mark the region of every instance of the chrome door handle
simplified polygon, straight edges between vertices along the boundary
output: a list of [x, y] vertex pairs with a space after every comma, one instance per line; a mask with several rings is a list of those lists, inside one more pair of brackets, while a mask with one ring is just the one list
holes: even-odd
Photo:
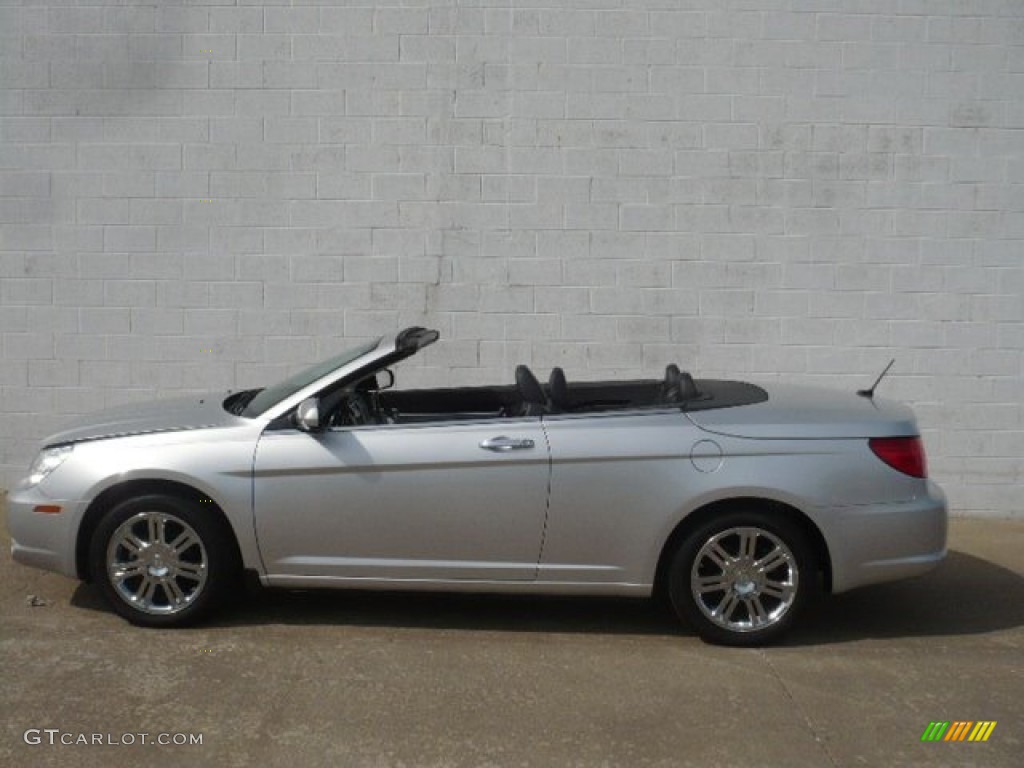
[[506, 436], [499, 436], [483, 440], [479, 445], [479, 448], [496, 452], [504, 452], [512, 450], [530, 449], [534, 447], [534, 441], [530, 439], [511, 438]]

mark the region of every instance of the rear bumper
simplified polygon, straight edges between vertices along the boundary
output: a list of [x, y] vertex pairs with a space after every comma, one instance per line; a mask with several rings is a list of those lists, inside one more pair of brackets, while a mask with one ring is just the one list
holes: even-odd
[[[16, 488], [7, 498], [7, 520], [11, 541], [12, 558], [18, 563], [63, 574], [73, 578], [78, 578], [75, 560], [75, 538], [77, 527], [76, 522], [79, 518], [79, 502], [54, 499], [41, 492], [37, 486], [26, 490]], [[58, 514], [35, 512], [35, 507], [41, 505], [58, 505], [64, 510]]]
[[832, 592], [839, 593], [858, 587], [908, 578], [929, 572], [946, 557], [948, 517], [946, 498], [941, 489], [931, 481], [925, 481], [923, 494], [903, 502], [822, 509], [820, 525], [830, 551], [832, 563]]

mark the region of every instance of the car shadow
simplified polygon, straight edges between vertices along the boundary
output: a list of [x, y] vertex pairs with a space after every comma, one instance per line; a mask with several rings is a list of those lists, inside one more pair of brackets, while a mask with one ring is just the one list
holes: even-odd
[[[636, 635], [694, 635], [691, 629], [679, 625], [664, 605], [659, 601], [613, 598], [402, 592], [258, 589], [243, 596], [235, 607], [205, 624], [209, 627], [236, 627], [270, 625], [324, 625], [478, 631], [580, 633]], [[938, 570], [917, 579], [868, 587], [846, 594], [816, 598], [783, 644], [788, 646], [823, 645], [873, 638], [903, 638], [981, 634], [1024, 626], [1024, 576], [973, 555], [952, 551]], [[94, 587], [82, 583], [72, 596], [72, 605], [89, 610], [108, 610]]]
[[[344, 589], [295, 590], [250, 588], [230, 609], [205, 621], [201, 626], [217, 628], [281, 625], [380, 627], [506, 632], [546, 632], [643, 635], [676, 634], [685, 629], [656, 601], [624, 598], [546, 596]], [[91, 611], [111, 612], [94, 585], [80, 583], [70, 601], [75, 607]]]
[[982, 634], [1024, 626], [1024, 576], [976, 556], [951, 550], [940, 567], [926, 575], [910, 580], [866, 587], [847, 593], [816, 599], [787, 640], [787, 645], [814, 645], [847, 642], [851, 640], [950, 636]]

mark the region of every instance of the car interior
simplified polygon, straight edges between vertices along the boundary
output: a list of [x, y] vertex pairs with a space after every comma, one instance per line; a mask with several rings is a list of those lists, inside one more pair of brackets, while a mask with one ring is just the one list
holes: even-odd
[[584, 413], [658, 407], [680, 407], [703, 396], [692, 376], [672, 364], [667, 367], [664, 378], [660, 380], [582, 382], [568, 383], [564, 371], [558, 367], [552, 369], [545, 387], [525, 364], [516, 366], [513, 385], [410, 390], [393, 390], [381, 385], [376, 373], [333, 392], [321, 396], [321, 408], [329, 426], [356, 426], [372, 424], [394, 424]]

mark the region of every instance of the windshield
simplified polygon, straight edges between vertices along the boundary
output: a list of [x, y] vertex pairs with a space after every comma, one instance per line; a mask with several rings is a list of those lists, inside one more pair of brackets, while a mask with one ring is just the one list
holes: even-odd
[[257, 417], [270, 408], [320, 378], [370, 352], [378, 346], [380, 339], [349, 350], [305, 370], [283, 381], [262, 390], [248, 403], [241, 415], [247, 417]]

